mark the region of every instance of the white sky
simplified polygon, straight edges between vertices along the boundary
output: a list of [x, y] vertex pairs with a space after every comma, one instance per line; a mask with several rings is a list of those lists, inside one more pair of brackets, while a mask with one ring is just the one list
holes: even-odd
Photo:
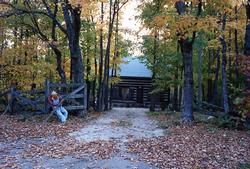
[[123, 13], [122, 23], [121, 28], [124, 29], [128, 29], [134, 33], [132, 34], [129, 32], [125, 32], [125, 36], [124, 34], [125, 39], [131, 40], [134, 44], [135, 43], [133, 51], [131, 51], [132, 54], [138, 56], [136, 55], [141, 55], [141, 53], [139, 49], [139, 44], [142, 40], [140, 37], [145, 34], [145, 31], [140, 31], [138, 35], [137, 33], [141, 27], [140, 21], [135, 19], [135, 16], [139, 14], [138, 13], [137, 7], [140, 2], [140, 0], [130, 0], [124, 7], [122, 11]]

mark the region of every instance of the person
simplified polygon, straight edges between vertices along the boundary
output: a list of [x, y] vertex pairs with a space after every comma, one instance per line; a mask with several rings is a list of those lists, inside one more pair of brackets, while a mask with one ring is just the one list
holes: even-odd
[[54, 112], [62, 123], [65, 123], [68, 117], [68, 113], [67, 111], [62, 105], [64, 101], [65, 100], [61, 98], [57, 93], [58, 92], [52, 91], [51, 95], [48, 100], [52, 107]]

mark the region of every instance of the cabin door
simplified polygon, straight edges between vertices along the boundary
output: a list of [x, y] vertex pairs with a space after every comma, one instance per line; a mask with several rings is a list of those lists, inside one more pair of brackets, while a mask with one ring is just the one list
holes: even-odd
[[137, 103], [142, 104], [143, 104], [143, 88], [141, 87], [137, 87]]

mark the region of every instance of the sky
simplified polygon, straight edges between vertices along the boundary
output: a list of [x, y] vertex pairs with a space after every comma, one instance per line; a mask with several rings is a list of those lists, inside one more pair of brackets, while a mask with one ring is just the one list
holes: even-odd
[[135, 35], [138, 31], [139, 32], [138, 36], [134, 35], [130, 33], [126, 33], [124, 34], [124, 38], [130, 40], [134, 43], [135, 43], [133, 51], [131, 51], [133, 55], [137, 56], [140, 55], [141, 55], [141, 53], [139, 49], [139, 44], [142, 40], [141, 36], [145, 34], [145, 31], [140, 31], [141, 25], [139, 20], [134, 18], [136, 17], [135, 16], [139, 14], [137, 8], [140, 2], [140, 0], [129, 0], [129, 2], [124, 7], [122, 11], [123, 13], [123, 15], [121, 27], [123, 29], [128, 29], [134, 32]]

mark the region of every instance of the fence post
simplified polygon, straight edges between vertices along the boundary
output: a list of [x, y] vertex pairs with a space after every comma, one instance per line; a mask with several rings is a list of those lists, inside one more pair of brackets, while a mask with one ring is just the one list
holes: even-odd
[[85, 111], [87, 111], [87, 106], [88, 102], [87, 97], [87, 86], [85, 82], [84, 93], [84, 103]]
[[12, 115], [14, 112], [14, 106], [13, 108], [14, 104], [15, 94], [15, 90], [16, 90], [14, 86], [11, 86], [10, 91], [10, 98], [8, 98], [9, 104], [8, 102], [9, 107], [9, 111]]
[[45, 99], [44, 104], [45, 102], [45, 108], [44, 106], [45, 110], [44, 110], [46, 114], [49, 110], [48, 98], [50, 94], [50, 82], [46, 77], [45, 84]]

